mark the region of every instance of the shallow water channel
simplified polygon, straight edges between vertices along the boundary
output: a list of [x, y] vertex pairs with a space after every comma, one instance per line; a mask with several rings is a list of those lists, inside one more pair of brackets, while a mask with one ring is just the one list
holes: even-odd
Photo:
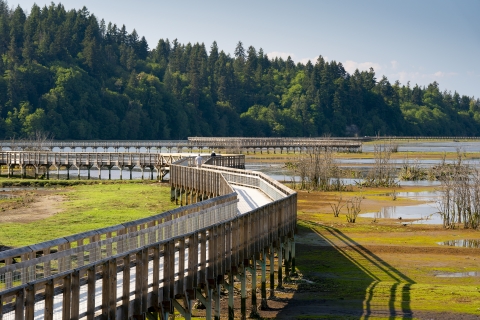
[[359, 214], [360, 217], [364, 217], [380, 219], [395, 219], [399, 220], [399, 223], [426, 224], [442, 224], [442, 218], [438, 213], [437, 200], [439, 196], [438, 192], [432, 191], [425, 191], [421, 192], [397, 192], [397, 198], [407, 198], [422, 201], [428, 201], [428, 202], [416, 205], [408, 206], [389, 206], [383, 207], [379, 212], [371, 212]]

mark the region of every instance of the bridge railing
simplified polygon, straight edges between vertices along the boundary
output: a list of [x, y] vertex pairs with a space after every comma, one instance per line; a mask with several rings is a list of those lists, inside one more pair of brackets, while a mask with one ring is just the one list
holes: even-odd
[[[97, 316], [125, 319], [143, 314], [152, 306], [162, 306], [170, 311], [177, 295], [187, 296], [196, 288], [214, 285], [227, 273], [240, 266], [249, 265], [247, 260], [273, 245], [281, 251], [280, 243], [287, 237], [293, 237], [296, 223], [296, 193], [287, 188], [282, 188], [273, 181], [265, 181], [273, 188], [284, 191], [286, 196], [241, 215], [236, 214], [236, 196], [227, 185], [226, 174], [233, 175], [243, 173], [251, 179], [264, 179], [261, 175], [257, 176], [234, 169], [227, 169], [216, 172], [206, 164], [204, 170], [184, 166], [172, 165], [173, 183], [189, 187], [207, 188], [214, 198], [186, 206], [152, 217], [84, 234], [101, 236], [88, 243], [76, 243], [62, 251], [46, 253], [46, 249], [37, 257], [42, 245], [29, 247], [31, 258], [0, 267], [0, 284], [4, 284], [0, 292], [0, 319], [30, 319], [40, 316], [49, 319], [60, 316], [64, 319], [93, 318]], [[17, 258], [20, 248], [12, 256], [12, 251], [1, 252], [0, 260]], [[65, 241], [67, 237], [52, 241], [57, 246]], [[217, 187], [208, 189], [207, 179]], [[186, 177], [187, 172], [196, 178]], [[50, 267], [50, 275], [44, 273]]]
[[138, 153], [112, 153], [68, 152], [29, 151], [17, 152], [15, 151], [0, 151], [0, 164], [9, 165], [98, 165], [113, 165], [146, 166], [160, 166], [169, 164], [179, 160], [184, 156], [180, 154]]
[[[234, 191], [225, 179], [220, 172], [202, 170], [192, 166], [174, 165], [170, 165], [170, 186], [175, 187], [186, 188], [204, 193], [210, 197], [234, 193]], [[187, 160], [181, 162], [184, 164]]]
[[[93, 231], [88, 234], [101, 239], [87, 244], [72, 246], [68, 249], [35, 257], [39, 248], [42, 252], [48, 249], [52, 250], [52, 245], [57, 245], [71, 243], [79, 238], [84, 239], [85, 234], [62, 238], [41, 244], [7, 251], [0, 252], [0, 260], [14, 258], [20, 253], [30, 253], [30, 259], [10, 264], [0, 268], [0, 291], [44, 279], [88, 265], [110, 257], [173, 238], [199, 230], [214, 224], [234, 218], [236, 214], [236, 204], [237, 200], [234, 194], [219, 197], [195, 204], [188, 208], [179, 208], [157, 215], [153, 219], [149, 218], [144, 220]], [[157, 224], [151, 226], [145, 225], [145, 220], [157, 222]], [[108, 237], [106, 233], [116, 232], [117, 235]], [[105, 235], [102, 240], [101, 234]]]
[[260, 189], [268, 195], [274, 200], [277, 200], [283, 198], [288, 195], [296, 193], [294, 191], [263, 173], [259, 172], [244, 170], [239, 170], [234, 168], [216, 167], [207, 165], [203, 165], [204, 168], [218, 171], [222, 172], [227, 181], [230, 183], [254, 187]]
[[211, 157], [206, 160], [204, 164], [209, 165], [220, 167], [236, 168], [241, 169], [245, 169], [245, 158], [244, 156], [234, 155], [221, 155], [217, 156]]
[[190, 145], [195, 146], [223, 147], [227, 146], [232, 147], [258, 147], [256, 148], [265, 147], [308, 147], [316, 146], [323, 147], [361, 147], [362, 142], [358, 140], [352, 139], [347, 140], [343, 139], [328, 138], [251, 138], [233, 137], [229, 138], [223, 137], [189, 137], [188, 141]]

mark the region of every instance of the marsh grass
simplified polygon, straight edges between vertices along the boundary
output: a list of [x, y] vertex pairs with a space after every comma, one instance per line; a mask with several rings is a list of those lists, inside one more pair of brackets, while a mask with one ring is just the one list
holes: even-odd
[[170, 188], [167, 184], [149, 183], [125, 183], [97, 184], [82, 184], [71, 186], [56, 191], [56, 193], [63, 196], [65, 200], [59, 204], [64, 211], [48, 218], [29, 223], [4, 223], [0, 223], [0, 244], [6, 246], [17, 247], [45, 241], [68, 235], [118, 224], [142, 218], [166, 211], [175, 207], [170, 201]]

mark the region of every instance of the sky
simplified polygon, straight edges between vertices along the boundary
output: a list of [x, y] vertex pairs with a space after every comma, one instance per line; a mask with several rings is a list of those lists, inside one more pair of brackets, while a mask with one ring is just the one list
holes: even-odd
[[[480, 0], [308, 0], [287, 1], [283, 0], [204, 1], [182, 0], [139, 0], [135, 1], [119, 0], [61, 0], [67, 10], [85, 7], [100, 20], [126, 26], [128, 33], [135, 29], [140, 36], [145, 36], [151, 49], [155, 48], [159, 39], [177, 39], [181, 43], [205, 43], [208, 49], [215, 40], [220, 49], [233, 55], [236, 44], [241, 40], [246, 50], [251, 45], [258, 49], [263, 48], [270, 58], [277, 56], [284, 58], [290, 56], [296, 62], [315, 61], [320, 54], [327, 60], [341, 62], [349, 73], [353, 73], [355, 69], [366, 70], [373, 66], [378, 80], [384, 75], [393, 83], [398, 80], [403, 84], [426, 86], [434, 81], [439, 83], [440, 89], [480, 98]], [[34, 3], [42, 7], [50, 4], [51, 0], [8, 0], [8, 4], [15, 7], [19, 5], [28, 13]]]

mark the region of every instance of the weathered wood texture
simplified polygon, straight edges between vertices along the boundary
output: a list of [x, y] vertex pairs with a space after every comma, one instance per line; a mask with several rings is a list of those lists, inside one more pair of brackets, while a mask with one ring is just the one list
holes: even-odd
[[[75, 319], [114, 318], [124, 319], [144, 316], [149, 307], [171, 313], [174, 305], [178, 305], [177, 299], [183, 297], [193, 297], [194, 288], [204, 288], [219, 285], [227, 273], [243, 266], [273, 244], [281, 243], [294, 234], [296, 222], [296, 193], [263, 175], [257, 173], [205, 165], [205, 170], [172, 164], [172, 188], [208, 194], [210, 199], [191, 204], [151, 217], [112, 227], [63, 238], [32, 246], [0, 252], [0, 319], [33, 319], [35, 303], [43, 303], [45, 318], [54, 318], [54, 297], [62, 297], [59, 317]], [[236, 214], [237, 195], [230, 186], [229, 181], [266, 189], [265, 193], [272, 194], [272, 202], [264, 206], [241, 215]], [[101, 299], [95, 299], [95, 293], [101, 290]], [[19, 260], [14, 263], [5, 264], [12, 259]], [[135, 279], [134, 285], [130, 284], [129, 278]], [[152, 272], [149, 276], [149, 264]], [[154, 287], [149, 293], [148, 287]]]

